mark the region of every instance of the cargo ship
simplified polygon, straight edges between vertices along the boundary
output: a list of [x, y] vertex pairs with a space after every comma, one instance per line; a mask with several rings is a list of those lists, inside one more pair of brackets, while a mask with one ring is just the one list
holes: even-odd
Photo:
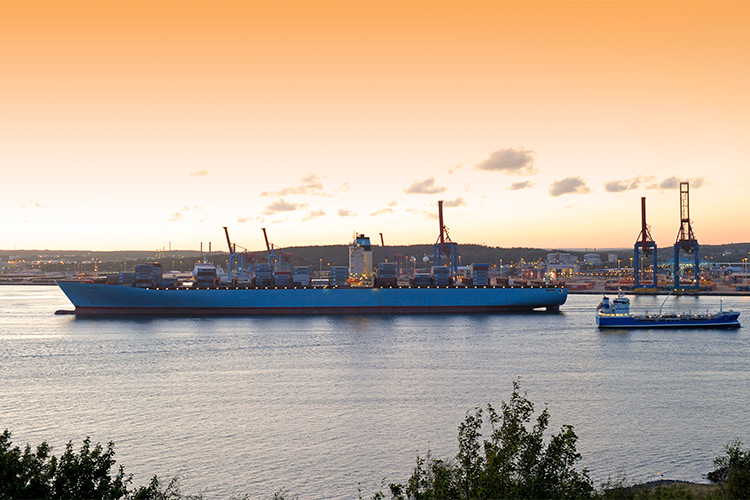
[[110, 284], [74, 281], [59, 281], [58, 285], [75, 307], [74, 311], [59, 311], [84, 316], [158, 315], [163, 316], [367, 314], [462, 313], [491, 313], [543, 309], [556, 312], [567, 299], [567, 289], [563, 286], [548, 285], [518, 286], [490, 283], [488, 265], [480, 263], [468, 266], [468, 276], [459, 276], [454, 266], [441, 264], [436, 244], [437, 264], [427, 272], [416, 272], [405, 281], [399, 276], [395, 262], [382, 262], [374, 269], [369, 238], [359, 233], [349, 247], [349, 266], [332, 266], [325, 278], [312, 278], [308, 265], [285, 269], [275, 260], [256, 265], [252, 270], [237, 265], [237, 254], [231, 243], [228, 273], [206, 262], [196, 265], [190, 282], [178, 282], [165, 279], [158, 264], [136, 266], [135, 273], [120, 273], [118, 282]]
[[563, 287], [547, 286], [527, 287], [491, 286], [446, 286], [348, 287], [344, 286], [236, 287], [204, 288], [181, 287], [169, 288], [140, 288], [123, 285], [62, 281], [57, 283], [74, 305], [76, 315], [149, 315], [172, 316], [235, 315], [287, 315], [354, 314], [451, 313], [486, 313], [533, 310], [541, 308], [556, 312], [566, 299], [568, 291]]
[[702, 313], [683, 312], [679, 313], [663, 313], [661, 307], [658, 313], [654, 314], [645, 313], [641, 314], [631, 314], [630, 309], [630, 300], [619, 292], [617, 297], [612, 300], [605, 296], [598, 308], [596, 319], [598, 328], [737, 328], [741, 326], [738, 319], [740, 312], [729, 310], [724, 311], [721, 306], [719, 311]]

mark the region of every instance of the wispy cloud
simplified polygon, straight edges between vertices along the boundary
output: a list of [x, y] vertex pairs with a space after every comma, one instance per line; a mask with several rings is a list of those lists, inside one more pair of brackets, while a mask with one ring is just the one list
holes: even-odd
[[317, 210], [319, 211], [311, 211], [308, 216], [307, 216], [301, 220], [305, 221], [320, 217], [324, 215], [325, 215], [325, 211], [321, 210]]
[[527, 181], [521, 181], [523, 182], [512, 183], [509, 189], [512, 190], [520, 190], [530, 188], [534, 186], [533, 182]]
[[391, 208], [386, 208], [370, 213], [370, 216], [375, 216], [393, 212], [393, 209]]
[[27, 202], [18, 204], [19, 208], [46, 208], [47, 206], [48, 205], [42, 203], [37, 199], [32, 199]]
[[466, 204], [464, 199], [460, 197], [459, 197], [454, 200], [447, 200], [443, 202], [443, 206], [446, 207], [458, 207], [463, 206]]
[[447, 188], [440, 186], [435, 186], [435, 177], [431, 177], [423, 181], [416, 181], [404, 191], [407, 193], [410, 194], [435, 194], [447, 191]]
[[203, 206], [195, 205], [185, 205], [174, 212], [167, 221], [172, 222], [180, 222], [186, 220], [197, 221], [201, 223], [205, 222], [208, 218], [205, 214], [205, 209]]
[[536, 153], [531, 150], [527, 150], [521, 147], [516, 149], [512, 148], [505, 148], [490, 153], [489, 157], [476, 165], [476, 169], [480, 170], [505, 172], [509, 174], [526, 175], [532, 175], [536, 173], [534, 166], [535, 157]]
[[271, 215], [280, 212], [288, 212], [306, 208], [309, 204], [304, 204], [292, 203], [287, 201], [283, 199], [280, 199], [268, 205], [263, 213], [265, 215]]
[[550, 195], [554, 197], [560, 196], [564, 194], [576, 193], [581, 194], [589, 193], [591, 190], [586, 185], [583, 179], [579, 177], [569, 177], [558, 181], [556, 181], [551, 184], [549, 191]]
[[438, 219], [438, 215], [436, 210], [427, 210], [423, 209], [421, 210], [409, 208], [405, 210], [405, 212], [427, 219]]
[[640, 187], [642, 183], [642, 179], [640, 176], [635, 178], [624, 180], [616, 180], [604, 183], [605, 190], [608, 192], [614, 192], [612, 193], [634, 190]]
[[190, 171], [189, 176], [205, 176], [209, 175], [209, 171], [207, 170], [201, 170], [197, 171], [191, 172]]
[[237, 218], [237, 222], [240, 223], [245, 223], [253, 221], [257, 221], [261, 218], [257, 217], [243, 217], [241, 216]]
[[355, 216], [356, 214], [351, 211], [347, 209], [339, 209], [338, 211], [338, 215], [341, 217], [346, 217]]
[[315, 174], [310, 174], [300, 180], [296, 185], [284, 188], [278, 191], [266, 191], [259, 194], [262, 196], [272, 197], [294, 195], [326, 195], [322, 192], [323, 188], [323, 185], [320, 178]]
[[690, 187], [697, 189], [703, 186], [705, 182], [705, 178], [701, 177], [686, 179], [681, 179], [675, 176], [672, 176], [661, 181], [652, 183], [647, 186], [648, 189], [670, 190], [679, 189], [680, 182], [689, 182]]

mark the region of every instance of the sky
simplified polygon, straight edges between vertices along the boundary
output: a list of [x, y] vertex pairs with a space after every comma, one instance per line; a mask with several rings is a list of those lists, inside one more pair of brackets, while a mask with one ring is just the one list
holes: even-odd
[[444, 217], [452, 241], [506, 247], [587, 248], [631, 248], [640, 233], [640, 198], [645, 195], [650, 232], [660, 248], [673, 246], [680, 226], [679, 182], [689, 182], [691, 225], [700, 244], [750, 242], [750, 2], [596, 2], [268, 1], [82, 1], [0, 0], [0, 249], [198, 249], [201, 243], [225, 249], [224, 225], [237, 245], [254, 251], [265, 247], [261, 227], [277, 247], [350, 243], [355, 230], [394, 245], [433, 243], [438, 239], [437, 202], [444, 199]]

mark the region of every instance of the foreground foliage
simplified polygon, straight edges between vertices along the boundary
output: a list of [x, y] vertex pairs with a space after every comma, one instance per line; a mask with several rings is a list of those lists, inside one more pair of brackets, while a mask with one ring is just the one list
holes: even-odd
[[[725, 446], [725, 454], [714, 459], [717, 469], [707, 476], [717, 484], [699, 484], [675, 481], [661, 481], [643, 484], [626, 484], [625, 479], [604, 484], [600, 492], [595, 491], [586, 469], [578, 471], [575, 467], [581, 456], [576, 450], [577, 436], [567, 424], [545, 444], [544, 435], [549, 423], [549, 415], [545, 407], [531, 426], [534, 406], [520, 390], [516, 380], [509, 403], [503, 402], [499, 413], [490, 405], [468, 413], [458, 432], [459, 450], [455, 460], [444, 461], [430, 456], [418, 457], [416, 467], [406, 484], [389, 484], [392, 498], [398, 500], [553, 498], [560, 499], [598, 498], [609, 500], [646, 500], [679, 499], [709, 500], [750, 498], [750, 448], [743, 450], [741, 441], [734, 441]], [[92, 447], [88, 437], [76, 453], [70, 441], [59, 458], [52, 455], [50, 447], [45, 441], [34, 450], [28, 445], [22, 450], [11, 443], [11, 433], [7, 430], [0, 434], [0, 500], [21, 499], [62, 499], [203, 500], [203, 495], [182, 494], [177, 476], [165, 483], [155, 475], [149, 484], [131, 489], [132, 475], [125, 475], [122, 465], [115, 469], [114, 443], [109, 442], [105, 448], [98, 443]], [[298, 499], [283, 489], [273, 495], [273, 500]], [[482, 439], [482, 428], [486, 417], [490, 432], [488, 439]], [[372, 499], [381, 500], [386, 496], [378, 492]], [[246, 495], [231, 500], [250, 500]]]
[[750, 448], [742, 449], [742, 441], [736, 440], [726, 445], [725, 450], [726, 454], [715, 459], [714, 464], [719, 468], [714, 473], [718, 475], [717, 479], [722, 486], [722, 489], [727, 498], [750, 498]]
[[[582, 456], [576, 451], [577, 437], [571, 426], [566, 425], [545, 444], [544, 435], [549, 423], [549, 415], [546, 408], [538, 415], [534, 424], [529, 428], [535, 407], [519, 389], [519, 382], [515, 380], [509, 403], [503, 402], [499, 413], [489, 403], [485, 409], [477, 408], [467, 415], [458, 432], [459, 451], [454, 461], [418, 457], [416, 467], [406, 484], [390, 484], [392, 498], [400, 500], [514, 498], [550, 498], [565, 499], [590, 498], [594, 493], [594, 487], [586, 469], [578, 471], [575, 466]], [[489, 438], [482, 440], [482, 429], [485, 411], [490, 427]]]
[[28, 443], [23, 451], [17, 446], [12, 446], [11, 433], [6, 429], [0, 436], [0, 500], [21, 499], [100, 499], [107, 500], [126, 499], [143, 500], [198, 499], [202, 496], [181, 495], [177, 477], [165, 484], [155, 476], [149, 485], [129, 490], [128, 487], [132, 481], [132, 475], [125, 475], [122, 465], [114, 471], [114, 442], [109, 442], [105, 448], [98, 443], [92, 448], [90, 439], [86, 438], [78, 452], [74, 451], [72, 442], [68, 443], [64, 452], [59, 458], [51, 454], [51, 447], [44, 441], [33, 452]]

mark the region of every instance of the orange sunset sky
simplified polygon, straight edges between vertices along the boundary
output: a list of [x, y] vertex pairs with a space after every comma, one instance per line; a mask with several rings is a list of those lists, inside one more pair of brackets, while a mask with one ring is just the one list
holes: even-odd
[[0, 248], [97, 249], [197, 249], [202, 241], [224, 249], [223, 225], [240, 246], [263, 249], [262, 226], [277, 246], [349, 243], [354, 229], [393, 244], [432, 243], [438, 237], [437, 200], [445, 200], [445, 217], [453, 241], [503, 246], [631, 248], [640, 230], [640, 196], [646, 196], [652, 235], [660, 247], [672, 246], [679, 228], [679, 181], [690, 180], [691, 219], [700, 244], [750, 241], [750, 2], [430, 2], [72, 1], [0, 0], [0, 170], [2, 182]]

